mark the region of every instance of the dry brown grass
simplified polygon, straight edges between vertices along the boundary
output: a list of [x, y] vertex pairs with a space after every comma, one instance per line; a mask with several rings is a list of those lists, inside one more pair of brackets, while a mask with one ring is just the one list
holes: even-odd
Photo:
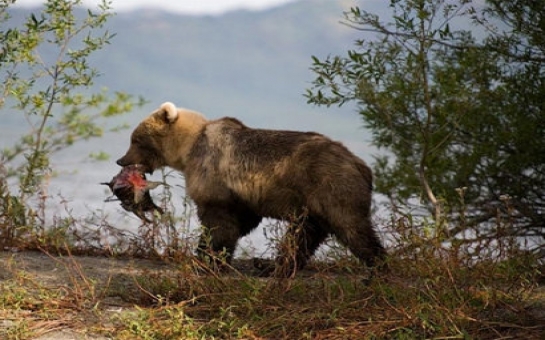
[[[192, 257], [167, 264], [159, 260], [129, 260], [68, 256], [61, 257], [40, 253], [6, 254], [2, 257], [3, 275], [0, 286], [3, 293], [0, 299], [1, 337], [8, 339], [29, 339], [63, 329], [70, 329], [83, 339], [86, 334], [118, 339], [186, 339], [217, 338], [262, 339], [448, 339], [465, 338], [486, 339], [509, 338], [541, 339], [545, 331], [545, 292], [539, 280], [543, 280], [543, 268], [538, 268], [536, 260], [525, 253], [506, 261], [481, 261], [470, 267], [464, 265], [449, 251], [442, 256], [391, 257], [389, 273], [378, 273], [370, 282], [358, 264], [347, 261], [336, 267], [319, 263], [290, 279], [265, 279], [253, 276], [247, 263], [237, 262], [233, 270], [220, 275], [202, 271], [194, 265]], [[46, 266], [51, 266], [49, 270], [39, 271]]]

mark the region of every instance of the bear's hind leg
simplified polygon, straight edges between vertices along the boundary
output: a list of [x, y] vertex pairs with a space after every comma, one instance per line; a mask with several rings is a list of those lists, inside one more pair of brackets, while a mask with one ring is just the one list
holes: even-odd
[[386, 252], [378, 236], [372, 226], [372, 223], [369, 218], [364, 218], [360, 221], [347, 222], [344, 226], [335, 228], [334, 233], [338, 240], [350, 250], [354, 256], [364, 263], [369, 268], [382, 265], [386, 256]]
[[275, 276], [280, 277], [288, 277], [294, 274], [296, 270], [300, 270], [304, 268], [310, 258], [327, 237], [329, 233], [318, 221], [308, 216], [300, 221], [292, 222], [289, 226], [280, 246], [279, 254], [276, 260]]

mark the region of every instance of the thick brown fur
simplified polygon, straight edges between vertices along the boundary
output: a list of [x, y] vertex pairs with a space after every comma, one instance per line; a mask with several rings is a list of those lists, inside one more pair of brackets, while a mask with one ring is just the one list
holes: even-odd
[[264, 217], [293, 221], [293, 216], [302, 216], [298, 221], [303, 230], [291, 231], [298, 228], [289, 228], [286, 237], [293, 237], [298, 248], [295, 258], [285, 254], [279, 254], [279, 261], [285, 264], [287, 257], [293, 268], [302, 268], [318, 247], [329, 235], [333, 235], [357, 257], [369, 266], [374, 266], [377, 259], [382, 260], [386, 254], [373, 228], [370, 218], [372, 187], [372, 173], [368, 166], [341, 144], [317, 133], [258, 129], [249, 128], [233, 117], [207, 121], [200, 113], [176, 108], [170, 103], [164, 103], [161, 107], [140, 123], [132, 134], [130, 147], [125, 156], [118, 160], [118, 165], [142, 164], [149, 173], [166, 165], [184, 173], [187, 193], [196, 204], [200, 221], [209, 234], [209, 243], [204, 235], [199, 248], [203, 251], [208, 245], [214, 253], [224, 251], [233, 255], [238, 240], [256, 228]]

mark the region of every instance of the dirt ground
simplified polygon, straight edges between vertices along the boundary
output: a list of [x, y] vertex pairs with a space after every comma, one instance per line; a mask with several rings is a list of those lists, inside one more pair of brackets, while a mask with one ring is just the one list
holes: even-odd
[[[128, 290], [124, 294], [129, 296], [133, 293], [129, 289], [135, 289], [134, 278], [140, 276], [155, 272], [166, 273], [176, 271], [179, 264], [171, 264], [158, 260], [114, 258], [87, 256], [76, 256], [64, 257], [50, 256], [41, 252], [32, 252], [0, 251], [0, 281], [16, 278], [19, 273], [23, 273], [26, 282], [34, 282], [40, 287], [60, 288], [73, 286], [74, 279], [81, 280], [91, 280], [93, 287], [115, 286], [122, 290]], [[57, 327], [50, 327], [34, 340], [80, 340], [84, 339], [105, 340], [109, 338], [87, 333], [83, 334], [75, 328], [60, 323]], [[129, 311], [134, 309], [135, 304], [131, 302], [114, 295], [110, 297], [101, 298], [101, 308], [106, 319], [123, 311]], [[237, 261], [234, 266], [237, 270], [247, 275], [255, 274], [254, 262], [250, 261]], [[0, 337], [19, 320], [20, 318], [9, 319], [0, 317]], [[535, 310], [537, 319], [545, 318], [545, 310]], [[316, 272], [311, 268], [297, 275], [312, 275]], [[545, 296], [545, 285], [539, 289]]]
[[175, 265], [170, 265], [162, 261], [157, 260], [137, 259], [113, 258], [90, 256], [80, 256], [64, 257], [50, 256], [44, 253], [34, 251], [14, 252], [4, 251], [0, 253], [0, 280], [4, 280], [12, 276], [13, 269], [24, 271], [39, 280], [44, 286], [53, 287], [67, 284], [69, 281], [69, 274], [74, 276], [74, 269], [80, 268], [85, 276], [98, 282], [105, 282], [113, 277], [123, 274], [131, 275], [141, 271], [175, 269]]
[[[118, 294], [130, 297], [132, 293], [131, 289], [136, 289], [134, 281], [135, 277], [159, 272], [168, 275], [168, 271], [175, 272], [177, 264], [170, 264], [160, 260], [113, 258], [90, 256], [53, 256], [37, 251], [0, 251], [0, 281], [11, 279], [18, 273], [24, 273], [27, 282], [34, 282], [41, 287], [57, 288], [70, 287], [75, 280], [91, 280], [94, 287], [119, 287], [128, 291]], [[62, 329], [52, 329], [34, 340], [79, 340], [86, 339], [105, 340], [105, 337], [80, 333], [68, 327], [58, 326]], [[100, 300], [102, 309], [112, 314], [134, 309], [135, 304], [118, 297], [106, 297]], [[247, 275], [255, 275], [256, 270], [251, 260], [244, 261], [238, 260], [233, 265], [236, 270]], [[15, 321], [0, 318], [0, 339], [5, 330], [14, 325]], [[309, 275], [313, 272], [309, 268], [303, 275]]]
[[[140, 259], [135, 260], [84, 256], [70, 257], [53, 257], [40, 252], [18, 252], [2, 251], [0, 255], [0, 280], [5, 280], [13, 277], [14, 271], [22, 271], [31, 280], [35, 280], [40, 286], [57, 288], [69, 285], [76, 272], [80, 271], [88, 279], [93, 280], [98, 288], [114, 278], [130, 277], [137, 272], [155, 270], [169, 270], [169, 265], [163, 262]], [[80, 333], [74, 330], [69, 329], [53, 330], [39, 337], [35, 340], [76, 340], [89, 339], [104, 340], [108, 338]], [[120, 299], [106, 301], [106, 310], [115, 313], [125, 308], [133, 308], [133, 305], [125, 302]], [[10, 327], [11, 320], [0, 320], [0, 329]]]

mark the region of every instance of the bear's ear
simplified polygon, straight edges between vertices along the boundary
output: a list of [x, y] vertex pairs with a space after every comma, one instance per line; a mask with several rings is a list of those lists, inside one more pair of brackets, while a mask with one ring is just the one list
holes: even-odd
[[173, 103], [169, 102], [165, 102], [160, 106], [160, 110], [163, 117], [167, 123], [173, 123], [177, 120], [178, 116], [178, 111], [176, 107]]

